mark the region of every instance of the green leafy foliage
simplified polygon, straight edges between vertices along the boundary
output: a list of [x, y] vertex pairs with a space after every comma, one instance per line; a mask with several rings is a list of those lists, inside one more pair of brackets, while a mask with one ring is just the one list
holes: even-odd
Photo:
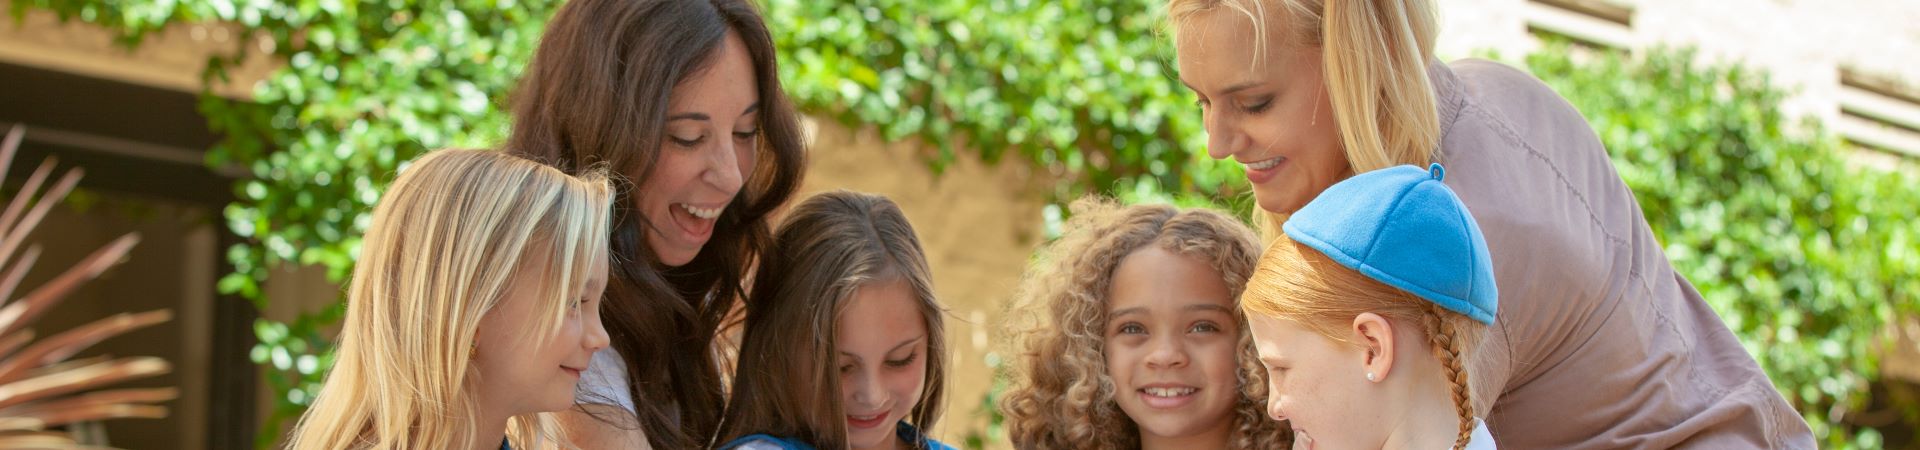
[[928, 160], [936, 173], [957, 158], [955, 148], [966, 148], [991, 163], [1011, 153], [1057, 179], [1051, 197], [1058, 203], [1087, 193], [1108, 192], [1146, 180], [1156, 189], [1229, 199], [1247, 193], [1239, 165], [1214, 161], [1198, 150], [1206, 140], [1192, 97], [1174, 76], [1171, 46], [1158, 32], [1164, 0], [868, 0], [842, 1], [765, 0], [769, 23], [773, 23], [789, 94], [807, 111], [830, 115], [848, 124], [876, 126], [887, 139], [917, 138], [939, 149]]

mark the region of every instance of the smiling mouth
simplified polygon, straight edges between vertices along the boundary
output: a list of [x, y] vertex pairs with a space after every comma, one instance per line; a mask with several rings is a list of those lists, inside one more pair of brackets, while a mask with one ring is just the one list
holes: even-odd
[[1190, 395], [1198, 391], [1198, 388], [1188, 387], [1176, 388], [1160, 387], [1141, 388], [1141, 392], [1155, 397], [1170, 398]]
[[1275, 157], [1264, 160], [1248, 163], [1242, 163], [1248, 170], [1267, 170], [1275, 167], [1287, 159], [1284, 157]]
[[711, 208], [703, 208], [684, 203], [679, 203], [675, 206], [680, 206], [684, 211], [697, 218], [708, 220], [717, 219], [725, 207]]
[[878, 427], [886, 417], [886, 412], [881, 412], [870, 415], [847, 415], [847, 419], [851, 428], [857, 428], [862, 429]]

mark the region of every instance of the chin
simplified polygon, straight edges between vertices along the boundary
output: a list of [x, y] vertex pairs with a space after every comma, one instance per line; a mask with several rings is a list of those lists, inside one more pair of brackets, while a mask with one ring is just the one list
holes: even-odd
[[649, 239], [648, 244], [652, 249], [658, 261], [663, 265], [669, 267], [679, 267], [689, 263], [697, 257], [699, 249], [686, 250], [657, 239]]
[[[875, 433], [872, 435], [863, 436], [859, 435], [848, 435], [848, 446], [853, 449], [867, 449], [878, 448], [884, 444], [886, 436]], [[894, 431], [886, 426], [881, 428], [887, 428], [887, 432]]]
[[697, 255], [697, 253], [681, 254], [676, 252], [661, 255], [660, 259], [662, 264], [669, 267], [679, 267], [690, 263]]
[[1291, 196], [1284, 195], [1276, 193], [1272, 194], [1262, 194], [1256, 191], [1255, 198], [1257, 206], [1263, 211], [1278, 214], [1290, 214], [1295, 212], [1299, 209], [1304, 206], [1304, 202], [1300, 202]]

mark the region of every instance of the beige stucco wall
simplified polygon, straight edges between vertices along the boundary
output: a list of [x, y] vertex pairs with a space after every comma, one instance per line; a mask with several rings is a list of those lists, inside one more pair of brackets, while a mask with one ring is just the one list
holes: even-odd
[[[271, 41], [263, 38], [247, 39], [237, 34], [236, 27], [219, 25], [176, 25], [147, 36], [137, 49], [131, 50], [114, 43], [115, 36], [101, 28], [80, 23], [63, 23], [56, 14], [38, 9], [27, 12], [18, 23], [9, 15], [0, 19], [0, 61], [193, 93], [200, 92], [202, 68], [210, 56], [245, 51], [257, 56], [272, 51]], [[264, 78], [280, 64], [265, 57], [252, 57], [246, 64], [231, 71], [232, 81], [215, 86], [216, 93], [235, 98], [249, 96], [254, 83]], [[11, 11], [12, 0], [0, 0], [0, 11]]]

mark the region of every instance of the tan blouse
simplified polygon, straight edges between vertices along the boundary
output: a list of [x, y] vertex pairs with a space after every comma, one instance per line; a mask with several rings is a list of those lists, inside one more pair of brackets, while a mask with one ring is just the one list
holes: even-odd
[[1497, 319], [1470, 371], [1474, 387], [1493, 407], [1477, 406], [1477, 415], [1486, 417], [1495, 441], [1508, 448], [1815, 448], [1810, 430], [1695, 289], [1670, 266], [1632, 194], [1612, 167], [1608, 154], [1586, 120], [1553, 90], [1525, 72], [1482, 59], [1431, 66], [1443, 132], [1437, 159], [1447, 166], [1448, 182], [1469, 208], [1487, 237], [1501, 293]]

